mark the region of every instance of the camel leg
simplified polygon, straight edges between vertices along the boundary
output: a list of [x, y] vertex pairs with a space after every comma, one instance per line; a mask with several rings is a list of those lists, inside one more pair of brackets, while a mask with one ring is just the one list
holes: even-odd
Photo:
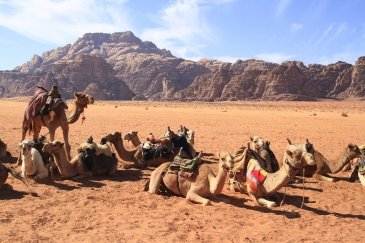
[[187, 199], [192, 202], [197, 203], [203, 204], [205, 206], [211, 205], [211, 201], [208, 199], [202, 197], [194, 192], [193, 193], [190, 189], [190, 192], [189, 190], [186, 196], [186, 200]]
[[334, 179], [329, 177], [318, 174], [314, 174], [313, 177], [314, 178], [320, 180], [332, 182], [334, 182]]
[[255, 206], [261, 206], [260, 202], [259, 204], [257, 197], [256, 199], [256, 196], [253, 196], [255, 195], [249, 193], [249, 196], [253, 202], [254, 202]]
[[63, 132], [63, 136], [65, 145], [66, 152], [68, 160], [71, 160], [71, 147], [69, 143], [68, 137], [69, 131], [69, 127], [68, 123], [66, 124], [61, 127]]
[[150, 177], [149, 188], [149, 193], [156, 194], [158, 194], [161, 181], [162, 177], [162, 174], [164, 170], [168, 168], [169, 164], [170, 163], [166, 163], [161, 165], [152, 172]]
[[358, 174], [358, 175], [360, 182], [362, 185], [363, 186], [365, 187], [365, 175], [360, 173], [359, 171]]
[[275, 202], [267, 200], [263, 198], [259, 198], [258, 201], [258, 203], [262, 205], [263, 206], [270, 208], [272, 207], [276, 207], [277, 205]]

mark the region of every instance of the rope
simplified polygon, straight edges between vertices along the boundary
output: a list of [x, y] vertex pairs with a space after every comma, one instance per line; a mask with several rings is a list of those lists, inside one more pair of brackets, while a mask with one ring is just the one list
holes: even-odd
[[302, 209], [304, 205], [304, 201], [305, 197], [304, 199], [305, 185], [304, 175], [305, 173], [305, 168], [303, 168], [302, 173], [302, 181], [303, 185], [302, 194], [302, 201], [301, 206], [300, 208]]

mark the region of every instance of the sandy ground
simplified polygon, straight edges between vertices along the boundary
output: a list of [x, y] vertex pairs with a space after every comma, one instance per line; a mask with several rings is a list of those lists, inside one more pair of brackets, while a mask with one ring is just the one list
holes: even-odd
[[[246, 195], [230, 191], [226, 188], [221, 192], [230, 203], [214, 202], [212, 206], [204, 206], [190, 203], [180, 197], [166, 197], [143, 192], [143, 188], [152, 170], [125, 169], [121, 160], [117, 174], [109, 178], [97, 178], [83, 181], [61, 180], [39, 184], [29, 181], [30, 189], [10, 176], [7, 182], [8, 186], [0, 192], [0, 242], [36, 242], [40, 241], [69, 242], [223, 242], [363, 242], [365, 235], [363, 227], [365, 218], [365, 191], [359, 183], [351, 183], [347, 181], [345, 172], [335, 175], [340, 179], [336, 182], [319, 182], [313, 179], [305, 179], [305, 206], [300, 210], [303, 192], [300, 184], [290, 185], [287, 189], [287, 195], [283, 206], [273, 209], [255, 207]], [[342, 149], [350, 142], [358, 144], [365, 144], [365, 102], [303, 102], [290, 102], [252, 103], [248, 102], [211, 104], [199, 103], [106, 102], [97, 102], [85, 111], [86, 119], [82, 126], [80, 121], [70, 127], [70, 139], [74, 156], [76, 146], [87, 139], [91, 135], [97, 140], [104, 135], [113, 131], [121, 131], [138, 130], [141, 140], [150, 132], [161, 135], [169, 125], [174, 131], [182, 124], [196, 131], [196, 147], [207, 152], [229, 151], [233, 153], [241, 144], [246, 144], [250, 136], [259, 135], [271, 141], [271, 147], [280, 160], [286, 144], [286, 138], [290, 138], [293, 142], [302, 143], [307, 137], [328, 159], [335, 159]], [[2, 140], [6, 142], [11, 153], [17, 155], [19, 151], [17, 145], [21, 136], [21, 123], [26, 101], [0, 100], [0, 135]], [[30, 191], [36, 192], [39, 196], [31, 196]], [[55, 137], [62, 139], [60, 130]], [[217, 172], [217, 165], [213, 164], [212, 168]], [[284, 188], [279, 191], [282, 197]], [[48, 132], [42, 129], [42, 134]]]

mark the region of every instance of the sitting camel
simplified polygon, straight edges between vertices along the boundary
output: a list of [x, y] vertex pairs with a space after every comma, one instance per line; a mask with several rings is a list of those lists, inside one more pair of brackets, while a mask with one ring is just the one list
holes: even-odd
[[73, 102], [73, 108], [68, 115], [65, 110], [68, 109], [66, 103], [62, 101], [57, 103], [53, 109], [49, 114], [44, 115], [40, 115], [39, 112], [40, 106], [37, 110], [37, 105], [43, 103], [39, 99], [44, 100], [44, 96], [47, 100], [48, 94], [43, 88], [39, 88], [34, 96], [29, 103], [24, 115], [23, 123], [22, 138], [21, 142], [24, 140], [28, 131], [30, 132], [33, 131], [33, 140], [38, 140], [41, 129], [44, 126], [48, 128], [50, 135], [50, 139], [52, 142], [55, 138], [55, 133], [57, 128], [60, 127], [63, 131], [63, 137], [66, 147], [67, 157], [70, 161], [71, 157], [71, 149], [68, 138], [69, 128], [69, 124], [75, 123], [83, 113], [85, 108], [90, 104], [94, 103], [93, 97], [87, 94], [80, 92], [74, 92], [75, 99]]
[[147, 188], [144, 188], [151, 193], [157, 194], [162, 183], [170, 191], [177, 195], [180, 195], [186, 198], [187, 200], [205, 205], [209, 205], [211, 204], [210, 200], [204, 197], [211, 197], [216, 198], [217, 194], [221, 193], [229, 170], [233, 169], [233, 159], [231, 155], [227, 153], [219, 153], [218, 173], [216, 175], [208, 164], [204, 164], [200, 165], [197, 172], [194, 176], [187, 178], [180, 176], [180, 172], [174, 172], [169, 169], [170, 163], [165, 163], [156, 168], [151, 174], [150, 180]]
[[284, 163], [279, 170], [274, 173], [268, 173], [263, 167], [255, 154], [256, 152], [249, 149], [250, 145], [248, 145], [244, 152], [240, 157], [241, 158], [240, 162], [235, 165], [232, 171], [233, 175], [233, 188], [242, 192], [240, 193], [246, 192], [257, 206], [262, 205], [270, 208], [276, 206], [275, 202], [263, 198], [267, 196], [273, 195], [288, 183], [290, 178], [294, 176], [307, 164], [314, 165], [314, 160], [313, 156], [309, 155], [299, 149], [293, 145], [287, 145], [285, 152], [285, 158]]
[[55, 140], [55, 141], [45, 144], [42, 150], [52, 154], [56, 165], [57, 166], [62, 177], [67, 178], [74, 178], [79, 179], [84, 178], [88, 176], [107, 175], [111, 175], [115, 173], [117, 169], [117, 160], [114, 155], [112, 156], [107, 156], [104, 154], [96, 155], [94, 150], [88, 148], [84, 151], [75, 156], [70, 162], [67, 158], [64, 144], [59, 141]]
[[[139, 155], [139, 151], [142, 150], [140, 145], [136, 147], [132, 150], [127, 150], [124, 146], [121, 133], [119, 132], [114, 132], [103, 137], [102, 140], [103, 141], [112, 143], [118, 155], [121, 160], [129, 162], [133, 162], [137, 167], [143, 167], [146, 165], [156, 166], [168, 161], [172, 161], [173, 159], [174, 154], [172, 152], [165, 155], [168, 155], [166, 156], [157, 156], [149, 160], [142, 161], [137, 155]], [[138, 136], [134, 136], [136, 137], [131, 139], [131, 140], [133, 144], [135, 139], [139, 140]]]
[[33, 148], [34, 144], [34, 142], [30, 140], [24, 140], [20, 143], [21, 151], [22, 164], [21, 168], [22, 174], [21, 174], [23, 178], [26, 178], [33, 177], [35, 181], [39, 181], [40, 180], [48, 177], [48, 171], [42, 159], [42, 157], [40, 153], [37, 149]]
[[[319, 180], [329, 181], [333, 182], [335, 180], [329, 176], [328, 173], [334, 174], [340, 172], [346, 165], [350, 164], [351, 160], [358, 158], [362, 155], [357, 145], [352, 144], [348, 144], [341, 153], [336, 160], [329, 160], [321, 153], [313, 148], [313, 146], [307, 139], [305, 144], [295, 145], [302, 150], [307, 151], [314, 155], [315, 163], [316, 164], [312, 165], [305, 166], [305, 176], [315, 178]], [[287, 141], [291, 143], [290, 140]]]

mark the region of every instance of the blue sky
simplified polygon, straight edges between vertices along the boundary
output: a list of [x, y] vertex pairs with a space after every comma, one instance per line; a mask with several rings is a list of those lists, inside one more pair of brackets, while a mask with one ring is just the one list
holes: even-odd
[[172, 1], [150, 0], [0, 0], [0, 70], [11, 69], [26, 62], [35, 54], [40, 55], [44, 52], [74, 42], [86, 32], [101, 32], [110, 33], [130, 30], [141, 39], [154, 42], [158, 47], [170, 50], [175, 56], [193, 60], [207, 58], [233, 62], [238, 59], [254, 58], [279, 63], [288, 60], [300, 60], [307, 64], [314, 63], [329, 64], [340, 60], [354, 64], [358, 57], [365, 55], [365, 0], [176, 0]]

